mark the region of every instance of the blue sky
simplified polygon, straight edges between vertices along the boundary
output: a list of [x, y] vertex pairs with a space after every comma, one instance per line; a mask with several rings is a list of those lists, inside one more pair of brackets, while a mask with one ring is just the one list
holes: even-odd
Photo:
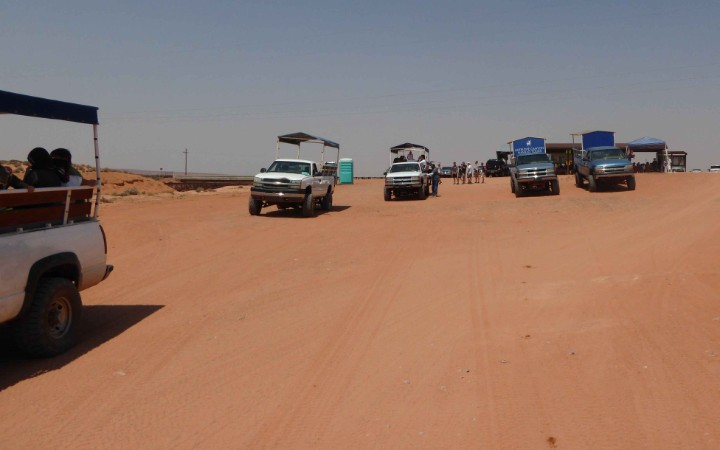
[[[0, 69], [0, 89], [100, 107], [100, 148], [104, 167], [183, 171], [185, 147], [189, 149], [189, 171], [250, 175], [273, 160], [276, 135], [303, 130], [341, 143], [341, 156], [355, 159], [356, 175], [378, 175], [386, 168], [390, 146], [409, 141], [428, 146], [435, 161], [487, 160], [509, 140], [529, 135], [545, 137], [551, 142], [569, 142], [571, 132], [590, 129], [614, 130], [618, 141], [628, 141], [645, 135], [666, 139], [671, 149], [688, 151], [688, 168], [703, 168], [720, 162], [714, 143], [720, 116], [720, 38], [715, 25], [720, 16], [720, 3], [713, 1], [550, 1], [510, 0], [499, 2], [468, 1], [262, 2], [159, 2], [7, 1], [0, 4], [0, 50], [5, 62]], [[0, 159], [24, 159], [29, 149], [37, 145], [72, 148], [78, 162], [91, 162], [91, 134], [83, 127], [5, 116], [0, 123], [3, 138]], [[315, 148], [307, 147], [306, 157], [319, 155]]]

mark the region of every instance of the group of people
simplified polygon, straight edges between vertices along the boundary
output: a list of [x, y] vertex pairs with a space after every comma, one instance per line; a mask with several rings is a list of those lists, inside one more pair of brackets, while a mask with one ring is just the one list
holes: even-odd
[[484, 164], [475, 161], [474, 167], [470, 161], [466, 162], [462, 162], [459, 166], [455, 161], [451, 169], [451, 173], [454, 184], [472, 184], [474, 179], [476, 183], [485, 183], [485, 171]]
[[29, 165], [22, 180], [15, 175], [10, 168], [4, 167], [0, 170], [0, 189], [6, 189], [11, 187], [15, 189], [27, 189], [31, 191], [35, 188], [60, 187], [70, 187], [83, 185], [85, 181], [81, 175], [72, 165], [72, 156], [69, 150], [62, 148], [58, 148], [49, 153], [45, 148], [35, 147], [28, 155], [27, 160]]

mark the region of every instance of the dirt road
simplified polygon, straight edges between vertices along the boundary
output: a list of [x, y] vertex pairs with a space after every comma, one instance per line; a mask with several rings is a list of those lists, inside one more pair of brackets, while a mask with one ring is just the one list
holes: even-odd
[[446, 179], [437, 199], [383, 202], [381, 180], [338, 186], [334, 210], [311, 219], [271, 208], [254, 218], [247, 211], [248, 189], [175, 198], [139, 197], [102, 205], [102, 220], [109, 239], [109, 260], [117, 269], [106, 282], [82, 294], [86, 305], [81, 345], [67, 354], [50, 360], [24, 361], [5, 349], [0, 358], [0, 428], [6, 448], [452, 448], [720, 448], [720, 239], [720, 176], [713, 174], [640, 174], [635, 192], [615, 191], [592, 193], [574, 187], [571, 177], [561, 179], [561, 195], [514, 199], [507, 178], [489, 178], [485, 184], [457, 185]]

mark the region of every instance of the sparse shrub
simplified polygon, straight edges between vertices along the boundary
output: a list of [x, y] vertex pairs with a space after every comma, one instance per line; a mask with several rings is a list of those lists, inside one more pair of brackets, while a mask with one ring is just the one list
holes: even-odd
[[119, 194], [121, 196], [139, 195], [139, 193], [140, 193], [136, 187], [132, 187], [128, 189], [127, 189]]

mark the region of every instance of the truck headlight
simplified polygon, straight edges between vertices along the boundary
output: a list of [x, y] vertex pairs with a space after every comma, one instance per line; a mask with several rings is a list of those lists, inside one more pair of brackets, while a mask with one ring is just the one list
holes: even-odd
[[625, 171], [632, 172], [634, 172], [634, 168], [632, 164], [630, 164], [625, 166], [624, 167]]
[[253, 186], [257, 187], [261, 185], [262, 183], [262, 179], [259, 177], [254, 177], [253, 182]]

